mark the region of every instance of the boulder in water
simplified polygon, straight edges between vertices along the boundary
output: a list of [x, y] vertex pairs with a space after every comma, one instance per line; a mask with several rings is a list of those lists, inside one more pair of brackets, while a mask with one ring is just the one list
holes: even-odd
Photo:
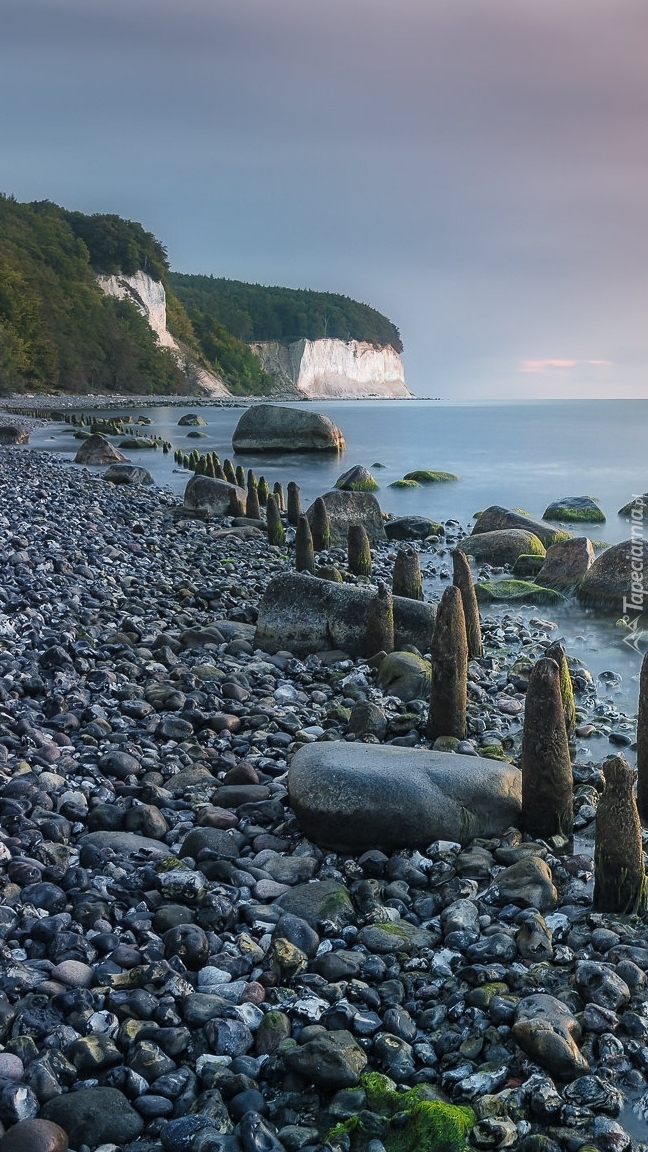
[[622, 542], [609, 548], [598, 557], [587, 571], [576, 593], [583, 604], [624, 615], [631, 613], [639, 614], [644, 610], [648, 583], [648, 540], [636, 539]]
[[587, 537], [578, 537], [552, 545], [547, 551], [544, 564], [535, 577], [538, 584], [563, 592], [573, 591], [580, 583], [587, 572], [595, 561], [595, 555], [593, 545]]
[[595, 499], [589, 496], [565, 497], [550, 503], [543, 514], [543, 518], [550, 521], [596, 523], [604, 523], [606, 518]]
[[418, 539], [423, 539], [432, 535], [442, 536], [446, 534], [443, 524], [433, 521], [426, 517], [413, 515], [391, 519], [385, 522], [384, 527], [385, 534], [388, 540], [399, 541]]
[[346, 448], [346, 442], [340, 429], [326, 416], [310, 411], [270, 404], [258, 404], [247, 409], [241, 417], [233, 434], [232, 443], [235, 452], [339, 452]]
[[527, 515], [501, 506], [493, 505], [484, 510], [479, 516], [472, 531], [473, 535], [508, 529], [521, 529], [532, 533], [539, 538], [545, 548], [561, 540], [569, 538], [570, 534], [557, 528], [553, 525], [533, 518]]
[[110, 443], [102, 434], [93, 434], [84, 440], [76, 454], [74, 462], [80, 464], [97, 465], [119, 463], [128, 463], [127, 457]]
[[378, 490], [379, 486], [369, 470], [361, 465], [355, 465], [343, 473], [338, 479], [335, 484], [335, 488], [340, 490], [351, 491], [370, 492]]
[[474, 557], [481, 562], [498, 565], [514, 564], [518, 557], [523, 554], [544, 556], [545, 552], [544, 546], [538, 537], [531, 531], [517, 528], [512, 528], [470, 535], [456, 545], [461, 551]]
[[206, 422], [201, 415], [194, 413], [187, 413], [180, 418], [178, 422], [178, 426], [182, 427], [193, 426], [191, 427], [200, 426], [206, 426]]
[[519, 821], [521, 801], [521, 773], [513, 765], [473, 756], [372, 744], [348, 743], [320, 743], [303, 746], [293, 757], [287, 778], [292, 807], [307, 838], [335, 850], [357, 852], [364, 848], [378, 848], [388, 852], [403, 847], [427, 846], [435, 838], [465, 843], [476, 836], [496, 836]]

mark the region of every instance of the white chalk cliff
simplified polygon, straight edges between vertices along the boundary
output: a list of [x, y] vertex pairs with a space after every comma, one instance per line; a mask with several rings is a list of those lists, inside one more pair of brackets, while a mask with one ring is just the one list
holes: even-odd
[[295, 390], [309, 399], [411, 398], [412, 394], [405, 384], [403, 363], [398, 353], [391, 347], [352, 340], [347, 342], [331, 338], [314, 340], [302, 339], [290, 344], [275, 342], [262, 342], [251, 344], [252, 349], [260, 358], [264, 368], [283, 388]]
[[182, 349], [167, 328], [166, 309], [166, 293], [162, 283], [153, 279], [148, 273], [140, 270], [131, 275], [96, 275], [98, 286], [108, 295], [129, 300], [145, 318], [157, 336], [160, 345], [169, 349], [173, 352], [181, 369], [191, 384], [195, 384], [208, 394], [226, 396], [230, 395], [224, 384], [216, 375], [199, 365], [195, 364], [186, 351]]

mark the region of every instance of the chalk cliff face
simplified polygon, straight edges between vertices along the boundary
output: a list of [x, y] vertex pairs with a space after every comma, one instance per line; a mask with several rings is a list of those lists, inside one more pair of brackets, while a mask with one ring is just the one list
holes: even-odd
[[230, 394], [221, 380], [214, 374], [203, 367], [194, 363], [186, 351], [181, 348], [167, 328], [166, 317], [166, 295], [164, 286], [141, 269], [131, 275], [97, 275], [96, 279], [100, 288], [108, 295], [130, 300], [147, 321], [157, 336], [160, 344], [173, 352], [189, 383], [212, 395], [229, 396]]
[[400, 356], [393, 348], [357, 341], [344, 341], [326, 338], [313, 341], [303, 339], [287, 345], [276, 342], [260, 342], [251, 345], [253, 351], [259, 356], [266, 371], [270, 373], [278, 384], [310, 399], [410, 398], [411, 394], [405, 383], [403, 366]]

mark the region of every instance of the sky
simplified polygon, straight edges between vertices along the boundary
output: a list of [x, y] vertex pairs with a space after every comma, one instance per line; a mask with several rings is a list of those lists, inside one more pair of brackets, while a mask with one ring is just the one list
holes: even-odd
[[113, 212], [141, 222], [165, 244], [174, 270], [345, 293], [385, 312], [401, 329], [407, 382], [416, 395], [460, 399], [648, 396], [648, 4], [643, 0], [3, 0], [0, 46], [0, 189], [22, 200], [48, 199], [85, 212]]

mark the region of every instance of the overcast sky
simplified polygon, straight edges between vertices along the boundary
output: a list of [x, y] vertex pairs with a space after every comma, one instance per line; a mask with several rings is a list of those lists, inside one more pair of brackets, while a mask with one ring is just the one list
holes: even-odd
[[2, 0], [0, 48], [0, 188], [22, 200], [47, 199], [87, 212], [116, 212], [141, 222], [166, 244], [173, 269], [346, 293], [384, 311], [402, 330], [408, 383], [416, 394], [449, 397], [648, 396], [648, 5], [645, 0]]

